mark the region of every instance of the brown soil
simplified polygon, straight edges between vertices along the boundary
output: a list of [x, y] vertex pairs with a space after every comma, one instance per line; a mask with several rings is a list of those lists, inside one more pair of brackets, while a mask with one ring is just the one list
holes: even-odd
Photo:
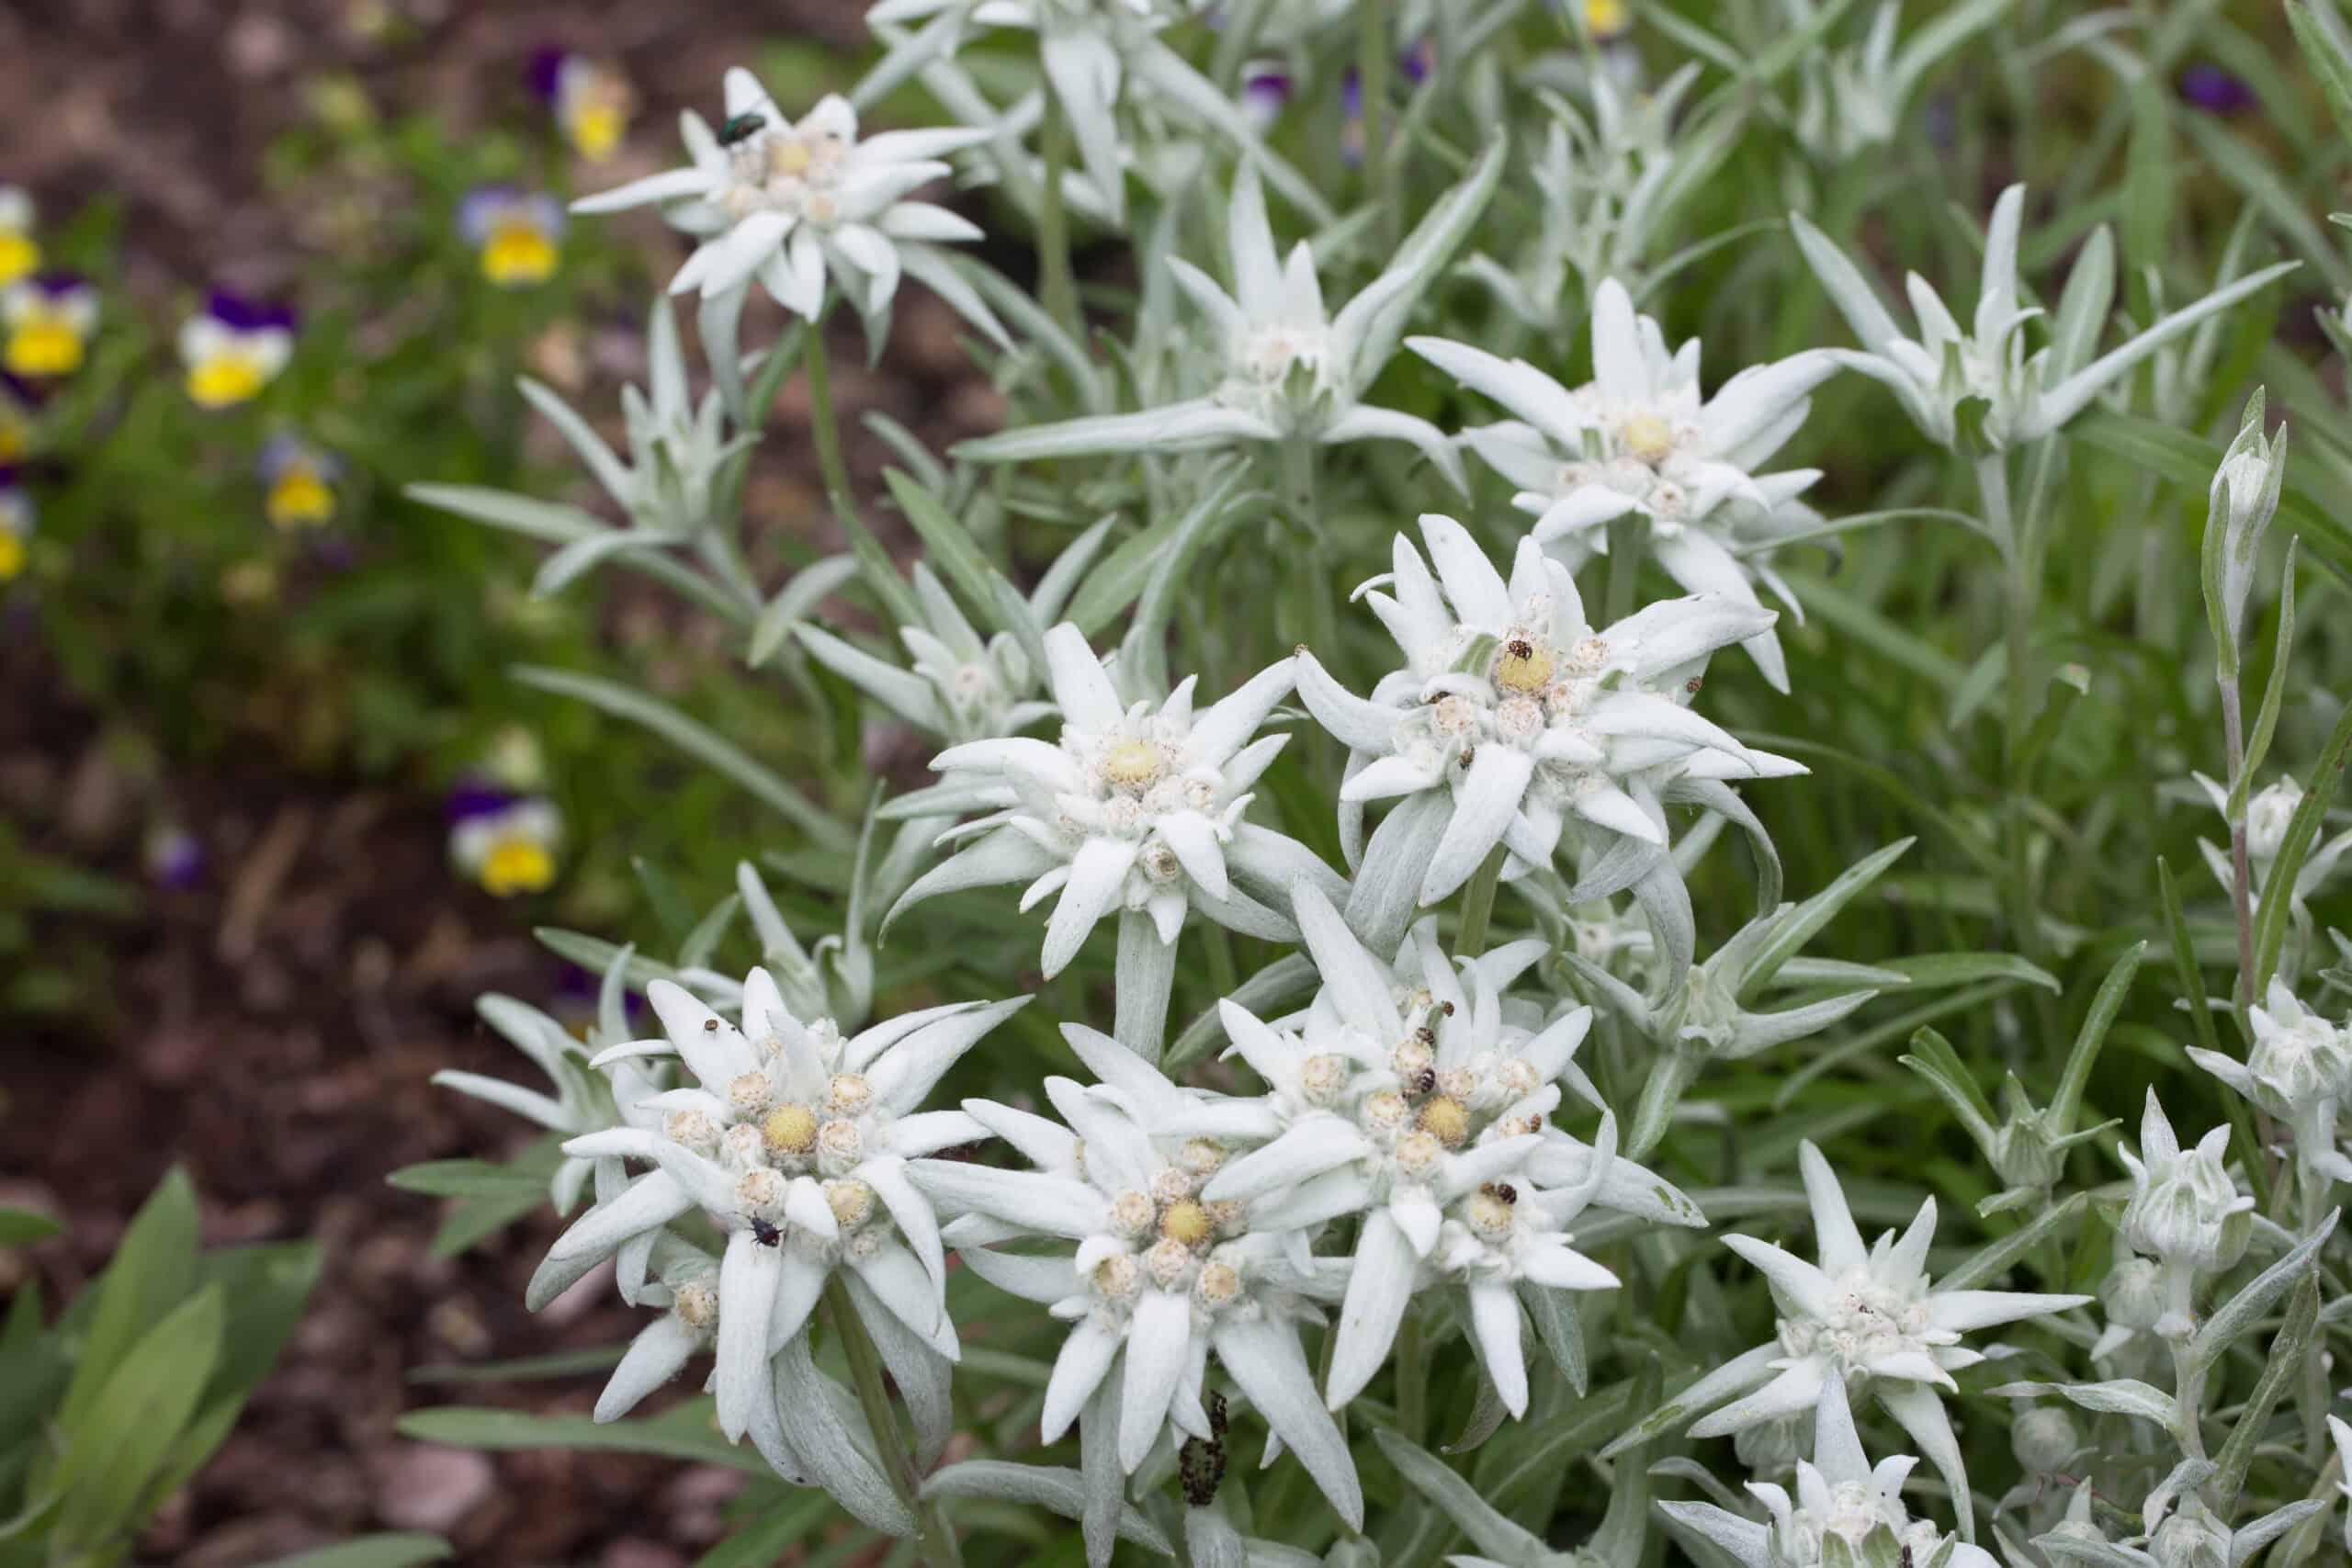
[[[386, 1187], [385, 1173], [415, 1161], [506, 1153], [529, 1140], [516, 1119], [428, 1086], [443, 1066], [527, 1078], [527, 1065], [472, 1016], [472, 998], [488, 988], [546, 1000], [561, 967], [528, 940], [522, 916], [452, 881], [436, 801], [289, 773], [254, 755], [198, 771], [165, 762], [159, 786], [211, 856], [206, 879], [119, 921], [60, 920], [42, 939], [98, 944], [105, 999], [84, 1020], [11, 1030], [0, 1050], [0, 1201], [53, 1211], [70, 1234], [23, 1255], [0, 1254], [0, 1295], [38, 1275], [53, 1303], [101, 1268], [130, 1212], [171, 1163], [186, 1165], [201, 1193], [208, 1245], [311, 1237], [326, 1249], [326, 1272], [285, 1357], [209, 1470], [167, 1506], [141, 1546], [143, 1561], [231, 1568], [376, 1529], [429, 1528], [451, 1536], [466, 1562], [680, 1568], [719, 1537], [740, 1475], [672, 1461], [548, 1452], [478, 1457], [407, 1443], [392, 1428], [402, 1411], [453, 1402], [584, 1413], [599, 1379], [445, 1389], [411, 1384], [410, 1369], [619, 1343], [639, 1322], [608, 1293], [578, 1292], [535, 1318], [521, 1309], [522, 1286], [560, 1223], [543, 1213], [450, 1262], [428, 1256], [441, 1205]], [[259, 158], [270, 139], [301, 115], [300, 85], [323, 69], [357, 71], [385, 104], [434, 110], [459, 127], [513, 114], [531, 51], [556, 41], [623, 64], [642, 96], [647, 128], [711, 96], [721, 67], [792, 31], [854, 48], [861, 39], [859, 1], [591, 0], [560, 6], [472, 0], [380, 0], [416, 26], [394, 47], [370, 41], [346, 0], [63, 0], [0, 9], [0, 177], [29, 185], [56, 214], [100, 195], [121, 200], [131, 285], [162, 294], [270, 254], [293, 226], [260, 198]], [[99, 741], [97, 717], [74, 706], [40, 652], [38, 626], [20, 617], [0, 630], [11, 698], [0, 706], [0, 807], [25, 845], [136, 882], [143, 814]], [[986, 390], [943, 410], [940, 392], [967, 383], [949, 322], [912, 301], [881, 375], [843, 374], [843, 400], [934, 411], [956, 426], [987, 422]], [[663, 148], [651, 132], [635, 140], [647, 160]]]

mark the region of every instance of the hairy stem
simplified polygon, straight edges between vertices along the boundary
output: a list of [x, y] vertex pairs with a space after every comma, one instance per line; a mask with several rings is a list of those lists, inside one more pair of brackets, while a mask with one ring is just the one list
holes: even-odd
[[1389, 6], [1386, 0], [1359, 0], [1358, 74], [1364, 143], [1363, 163], [1374, 207], [1380, 216], [1383, 254], [1393, 249], [1397, 241], [1397, 213], [1391, 188], [1394, 165], [1389, 156], [1387, 118], [1390, 62]]
[[803, 358], [811, 406], [810, 424], [828, 502], [853, 539], [865, 532], [851, 490], [833, 400], [831, 395], [829, 357], [820, 324], [813, 324], [805, 335]]
[[1417, 1446], [1424, 1441], [1427, 1422], [1428, 1358], [1423, 1326], [1418, 1314], [1409, 1310], [1401, 1323], [1396, 1342], [1397, 1417], [1399, 1434]]
[[842, 1346], [860, 1404], [879, 1451], [881, 1462], [895, 1492], [918, 1521], [918, 1547], [930, 1568], [960, 1568], [961, 1559], [956, 1539], [934, 1503], [921, 1497], [921, 1481], [899, 1429], [878, 1354], [838, 1273], [828, 1280], [823, 1292], [829, 1324]]
[[2206, 1372], [2195, 1360], [2191, 1351], [2193, 1337], [2185, 1334], [2170, 1342], [2175, 1371], [2175, 1398], [2178, 1412], [2184, 1453], [2187, 1458], [2200, 1460], [2207, 1458], [2201, 1428], [2201, 1409]]
[[1457, 958], [1474, 958], [1483, 952], [1501, 873], [1508, 851], [1499, 843], [1491, 852], [1467, 885], [1455, 950]]
[[2240, 795], [2246, 783], [2242, 777], [2245, 762], [2242, 692], [2235, 675], [2221, 676], [2219, 685], [2224, 733], [2226, 773], [2231, 797], [2240, 802], [2231, 817], [2232, 903], [2236, 933], [2239, 974], [2234, 994], [2240, 1010], [2251, 1005], [2256, 982], [2251, 880], [2246, 807]]

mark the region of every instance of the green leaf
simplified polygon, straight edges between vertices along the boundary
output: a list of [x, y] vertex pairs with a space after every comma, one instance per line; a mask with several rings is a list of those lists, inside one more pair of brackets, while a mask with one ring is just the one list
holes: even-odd
[[2064, 989], [2054, 976], [2018, 955], [1994, 953], [1944, 953], [1875, 960], [1871, 966], [1908, 976], [1914, 988], [1968, 985], [1988, 980], [2004, 979], [2044, 987], [2054, 994]]
[[2085, 1091], [2109, 1030], [2120, 1010], [2148, 948], [2144, 941], [2133, 945], [2119, 957], [2101, 984], [2069, 1053], [2059, 1088], [2048, 1107], [2052, 1124], [2061, 1134], [2071, 1132]]
[[78, 1433], [119, 1365], [150, 1328], [187, 1297], [196, 1280], [198, 1223], [195, 1191], [185, 1171], [175, 1166], [134, 1216], [96, 1288], [96, 1304], [82, 1343], [75, 1373], [55, 1420], [62, 1430]]
[[63, 1225], [51, 1215], [22, 1208], [0, 1207], [0, 1247], [27, 1247], [63, 1233]]
[[243, 1398], [275, 1365], [322, 1274], [324, 1255], [318, 1244], [308, 1241], [249, 1246], [210, 1251], [198, 1259], [198, 1286], [220, 1285], [231, 1312], [222, 1338], [223, 1352], [206, 1399]]
[[2304, 1274], [2278, 1336], [2273, 1338], [2254, 1393], [2237, 1416], [2216, 1459], [2218, 1472], [2211, 1485], [2216, 1494], [2215, 1506], [2224, 1518], [2231, 1516], [2270, 1416], [2290, 1382], [2302, 1375], [2317, 1328], [2320, 1304], [2318, 1274], [2315, 1269]]
[[927, 547], [929, 562], [943, 570], [962, 588], [970, 605], [992, 616], [1000, 605], [994, 581], [1001, 575], [960, 522], [922, 486], [897, 468], [885, 469], [884, 479], [900, 510]]
[[673, 706], [627, 686], [597, 677], [546, 667], [520, 666], [513, 673], [524, 684], [581, 700], [611, 715], [646, 728], [725, 775], [787, 818], [818, 843], [845, 852], [853, 847], [854, 835], [791, 784], [718, 734]]
[[453, 1159], [413, 1165], [392, 1172], [385, 1179], [388, 1184], [399, 1190], [436, 1197], [507, 1197], [521, 1190], [537, 1196], [546, 1192], [546, 1174], [474, 1159]]
[[2159, 73], [2143, 73], [2129, 91], [2132, 122], [2124, 177], [2122, 234], [2127, 257], [2134, 269], [2157, 266], [2166, 258], [2165, 249], [2173, 220], [2175, 162], [2167, 117], [2167, 85]]
[[415, 1565], [444, 1561], [455, 1554], [448, 1542], [437, 1536], [421, 1533], [379, 1534], [343, 1544], [270, 1561], [259, 1568], [415, 1568]]
[[2218, 1052], [2221, 1048], [2212, 1021], [2211, 1006], [2177, 889], [2165, 861], [2161, 855], [2155, 861], [2161, 908], [2165, 918], [2178, 979], [2194, 1030], [2203, 1049]]
[[2018, 1382], [1997, 1386], [1986, 1391], [1996, 1397], [2019, 1398], [2055, 1395], [2086, 1409], [2104, 1414], [2117, 1414], [2151, 1421], [2177, 1435], [2181, 1429], [2179, 1408], [2171, 1395], [2138, 1380], [2121, 1379], [2100, 1382], [2066, 1384], [2029, 1382]]
[[494, 1450], [552, 1449], [642, 1453], [717, 1464], [766, 1478], [774, 1473], [753, 1448], [729, 1443], [711, 1425], [709, 1402], [697, 1398], [650, 1420], [599, 1423], [585, 1416], [540, 1416], [510, 1410], [478, 1407], [448, 1407], [411, 1413], [399, 1420], [398, 1430], [404, 1436], [424, 1442]]
[[1935, 1286], [1939, 1292], [1988, 1288], [2041, 1246], [2055, 1242], [2060, 1232], [2074, 1224], [2088, 1205], [2088, 1194], [2076, 1192], [2050, 1208], [2020, 1229], [1988, 1245], [1939, 1279]]
[[1806, 942], [1917, 841], [1907, 836], [1876, 851], [1838, 875], [1826, 889], [1781, 914], [1738, 984], [1737, 998], [1744, 1002], [1753, 998], [1781, 967], [1802, 950]]
[[2264, 898], [2256, 914], [2254, 976], [2245, 977], [2245, 996], [2260, 998], [2277, 972], [2293, 903], [2291, 892], [2341, 783], [2348, 755], [2352, 757], [2352, 704], [2346, 705], [2313, 772], [2311, 786], [2294, 813], [2266, 879], [2274, 895]]
[[404, 1379], [413, 1384], [465, 1384], [503, 1382], [552, 1380], [607, 1370], [617, 1364], [626, 1352], [626, 1346], [609, 1346], [484, 1363], [430, 1364], [411, 1369]]
[[1925, 1077], [1945, 1100], [1963, 1124], [1973, 1141], [1988, 1149], [1996, 1134], [1999, 1117], [1948, 1041], [1933, 1028], [1921, 1028], [1912, 1038], [1913, 1051], [1898, 1060]]
[[2306, 0], [2288, 0], [2286, 10], [2296, 41], [2323, 88], [2330, 112], [2346, 140], [2352, 140], [2352, 39], [2347, 39], [2332, 6], [2323, 0], [2325, 15], [2315, 14]]
[[140, 1524], [138, 1502], [190, 1421], [220, 1355], [226, 1312], [223, 1290], [215, 1284], [188, 1298], [141, 1337], [119, 1363], [80, 1418], [65, 1427], [69, 1444], [48, 1484], [63, 1498], [53, 1529], [55, 1545], [86, 1551], [133, 1534]]
[[2251, 1280], [2226, 1303], [2212, 1312], [2197, 1332], [2186, 1352], [2191, 1365], [2200, 1369], [2211, 1368], [2230, 1344], [2251, 1329], [2278, 1299], [2302, 1276], [2314, 1256], [2335, 1230], [2341, 1213], [2333, 1211], [2312, 1235]]

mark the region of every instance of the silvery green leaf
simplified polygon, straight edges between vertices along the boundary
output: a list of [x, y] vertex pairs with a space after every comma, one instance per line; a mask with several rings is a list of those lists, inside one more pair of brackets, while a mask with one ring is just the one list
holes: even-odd
[[668, 705], [616, 682], [553, 668], [521, 666], [513, 674], [522, 683], [582, 701], [609, 714], [643, 726], [726, 775], [800, 827], [812, 840], [826, 847], [847, 850], [854, 840], [842, 825], [775, 773], [716, 732]]
[[1508, 138], [1498, 132], [1471, 173], [1431, 207], [1384, 271], [1344, 306], [1331, 322], [1334, 338], [1352, 354], [1351, 371], [1354, 386], [1368, 387], [1394, 354], [1407, 319], [1484, 211], [1498, 182], [1508, 153]]
[[820, 604], [856, 577], [859, 564], [852, 555], [831, 556], [802, 569], [769, 601], [752, 627], [746, 652], [746, 665], [755, 670], [765, 663]]
[[1439, 1506], [1482, 1554], [1509, 1562], [1532, 1564], [1542, 1561], [1547, 1552], [1544, 1540], [1498, 1512], [1470, 1483], [1430, 1453], [1393, 1432], [1376, 1427], [1374, 1434], [1384, 1456], [1413, 1488]]
[[2245, 1525], [2239, 1526], [2232, 1532], [2229, 1568], [2241, 1568], [2271, 1542], [2305, 1519], [2324, 1511], [2329, 1506], [2325, 1501], [2308, 1498], [2290, 1503]]
[[2251, 1329], [2297, 1280], [2335, 1230], [2342, 1211], [2331, 1211], [2316, 1230], [2210, 1314], [2190, 1343], [2187, 1354], [2189, 1364], [2200, 1370], [2211, 1367], [2230, 1344]]
[[1879, 849], [1838, 875], [1826, 888], [1778, 915], [1767, 938], [1736, 981], [1736, 994], [1743, 998], [1751, 997], [1827, 922], [1917, 841], [1908, 836]]
[[2179, 1407], [2171, 1396], [2141, 1381], [2123, 1379], [2098, 1382], [2069, 1384], [2030, 1382], [2008, 1382], [1987, 1390], [1995, 1397], [2020, 1398], [2056, 1395], [2090, 1411], [2122, 1415], [2154, 1422], [2177, 1437], [2182, 1431]]
[[1983, 1288], [2006, 1276], [2010, 1269], [2076, 1220], [2089, 1204], [2089, 1194], [2077, 1192], [2045, 1210], [2028, 1224], [1987, 1245], [1939, 1278], [1938, 1291], [1956, 1291]]
[[[1311, 957], [1295, 952], [1259, 969], [1229, 994], [1230, 1001], [1261, 1017], [1278, 1016], [1281, 1010], [1314, 992], [1319, 980]], [[1166, 1053], [1161, 1065], [1165, 1072], [1173, 1073], [1204, 1056], [1227, 1038], [1217, 1008], [1213, 1004], [1181, 1032]]]
[[2171, 314], [2044, 391], [2038, 412], [2019, 435], [2028, 439], [2060, 428], [2089, 404], [2092, 399], [2159, 347], [2299, 266], [2299, 262], [2281, 262], [2257, 271]]
[[590, 470], [592, 475], [624, 511], [634, 510], [635, 488], [629, 470], [592, 426], [550, 389], [530, 377], [518, 378], [518, 386], [526, 400], [555, 426]]
[[906, 721], [935, 734], [945, 734], [950, 725], [930, 682], [857, 649], [813, 624], [804, 623], [795, 628], [799, 640], [816, 660]]
[[2153, 1560], [2143, 1552], [2101, 1541], [2085, 1540], [2052, 1533], [2035, 1538], [2033, 1544], [2055, 1561], [2084, 1563], [2093, 1568], [2150, 1568]]
[[873, 1437], [851, 1396], [813, 1364], [806, 1333], [795, 1336], [775, 1358], [775, 1399], [790, 1448], [816, 1472], [827, 1492], [857, 1519], [881, 1533], [910, 1539], [918, 1533], [918, 1522], [897, 1495], [884, 1474]]
[[1248, 1568], [1250, 1554], [1239, 1532], [1219, 1508], [1213, 1504], [1205, 1506], [1189, 1506], [1184, 1510], [1187, 1556], [1193, 1568]]
[[576, 579], [613, 558], [630, 552], [657, 550], [671, 542], [662, 535], [650, 529], [613, 529], [569, 543], [548, 557], [541, 565], [534, 578], [532, 592], [537, 597], [554, 597]]

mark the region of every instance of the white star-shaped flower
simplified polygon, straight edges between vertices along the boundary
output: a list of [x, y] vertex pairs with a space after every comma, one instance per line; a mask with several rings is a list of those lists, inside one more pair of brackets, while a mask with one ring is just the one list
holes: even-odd
[[1295, 840], [1242, 821], [1252, 786], [1289, 737], [1251, 738], [1293, 684], [1293, 660], [1272, 665], [1222, 700], [1195, 713], [1193, 678], [1182, 681], [1164, 702], [1123, 704], [1108, 671], [1074, 625], [1064, 623], [1045, 637], [1052, 688], [1064, 725], [1057, 742], [1015, 737], [953, 746], [933, 760], [934, 769], [978, 786], [1000, 809], [954, 831], [972, 842], [909, 887], [892, 914], [943, 892], [1025, 881], [1022, 909], [1059, 894], [1047, 923], [1041, 966], [1048, 978], [1066, 967], [1100, 919], [1117, 909], [1148, 914], [1168, 965], [1187, 911], [1195, 910], [1243, 934], [1285, 941], [1295, 937], [1289, 918], [1236, 886], [1236, 872], [1273, 891], [1311, 872], [1314, 856]]
[[1432, 514], [1420, 520], [1436, 575], [1401, 535], [1384, 587], [1361, 591], [1404, 652], [1407, 661], [1362, 699], [1340, 685], [1309, 653], [1298, 659], [1299, 693], [1318, 722], [1354, 751], [1341, 795], [1345, 840], [1359, 842], [1363, 805], [1376, 799], [1435, 795], [1450, 809], [1419, 817], [1415, 842], [1388, 846], [1403, 863], [1421, 863], [1418, 899], [1431, 904], [1463, 886], [1498, 843], [1524, 867], [1550, 863], [1572, 819], [1581, 827], [1575, 847], [1600, 849], [1623, 837], [1667, 856], [1666, 790], [1678, 781], [1761, 778], [1804, 773], [1799, 764], [1747, 747], [1687, 706], [1710, 654], [1770, 626], [1772, 612], [1715, 593], [1657, 603], [1600, 631], [1591, 627], [1568, 569], [1522, 539], [1507, 584], [1458, 522]]
[[576, 1274], [628, 1241], [699, 1207], [728, 1236], [718, 1273], [717, 1393], [721, 1428], [741, 1438], [772, 1387], [768, 1360], [801, 1329], [832, 1270], [846, 1266], [909, 1331], [949, 1360], [958, 1352], [944, 1303], [944, 1258], [936, 1215], [905, 1174], [908, 1160], [986, 1135], [963, 1111], [922, 1111], [922, 1103], [954, 1062], [1027, 998], [989, 1004], [957, 1003], [901, 1015], [846, 1038], [826, 1019], [805, 1024], [788, 1010], [767, 971], [754, 968], [745, 981], [741, 1030], [679, 987], [657, 979], [647, 991], [667, 1037], [614, 1046], [594, 1059], [599, 1066], [674, 1053], [699, 1086], [668, 1090], [641, 1103], [662, 1117], [659, 1129], [616, 1129], [571, 1140], [567, 1155], [636, 1159], [654, 1168], [590, 1210], [556, 1241], [544, 1269]]
[[821, 315], [829, 276], [872, 322], [888, 309], [903, 274], [922, 280], [999, 343], [1003, 330], [936, 247], [981, 239], [978, 226], [944, 208], [909, 198], [913, 191], [950, 175], [944, 156], [989, 139], [989, 130], [961, 128], [888, 131], [860, 139], [856, 111], [844, 97], [828, 96], [797, 122], [786, 117], [751, 72], [734, 67], [724, 75], [726, 122], [717, 133], [693, 110], [681, 115], [681, 131], [692, 163], [579, 200], [573, 210], [597, 214], [659, 203], [671, 224], [702, 241], [670, 285], [673, 293], [699, 292], [707, 299], [739, 295], [755, 276], [782, 307], [810, 321]]
[[[1413, 337], [1406, 346], [1517, 415], [1517, 421], [1470, 430], [1463, 438], [1487, 463], [1520, 488], [1514, 503], [1536, 515], [1532, 536], [1579, 563], [1592, 552], [1600, 526], [1632, 513], [1649, 519], [1647, 549], [1684, 589], [1757, 604], [1754, 581], [1766, 581], [1794, 608], [1794, 600], [1755, 555], [1738, 553], [1768, 535], [1775, 520], [1810, 521], [1793, 503], [1820, 476], [1820, 469], [1757, 472], [1795, 432], [1809, 412], [1809, 393], [1839, 367], [1820, 350], [1741, 371], [1708, 400], [1702, 396], [1698, 339], [1670, 353], [1657, 321], [1636, 313], [1624, 286], [1610, 277], [1595, 292], [1591, 320], [1595, 379], [1572, 390], [1529, 364], [1442, 338]], [[1769, 625], [1743, 643], [1776, 689], [1788, 690], [1785, 659]]]
[[[1969, 1331], [2054, 1313], [2088, 1303], [2088, 1295], [1935, 1290], [1924, 1264], [1937, 1220], [1932, 1198], [1899, 1238], [1890, 1230], [1866, 1249], [1836, 1175], [1810, 1140], [1800, 1145], [1800, 1164], [1816, 1235], [1820, 1260], [1809, 1263], [1777, 1246], [1743, 1235], [1726, 1235], [1724, 1242], [1766, 1275], [1781, 1314], [1775, 1341], [1747, 1351], [1686, 1389], [1673, 1403], [1675, 1412], [1707, 1411], [1688, 1428], [1693, 1437], [1722, 1436], [1814, 1407], [1835, 1377], [1857, 1394], [1870, 1392], [1911, 1437], [1951, 1485], [1964, 1534], [1972, 1533], [1967, 1473], [1939, 1390], [1957, 1387], [1950, 1373], [1984, 1359], [1959, 1341]], [[1612, 1451], [1638, 1439], [1639, 1426], [1612, 1445]]]

